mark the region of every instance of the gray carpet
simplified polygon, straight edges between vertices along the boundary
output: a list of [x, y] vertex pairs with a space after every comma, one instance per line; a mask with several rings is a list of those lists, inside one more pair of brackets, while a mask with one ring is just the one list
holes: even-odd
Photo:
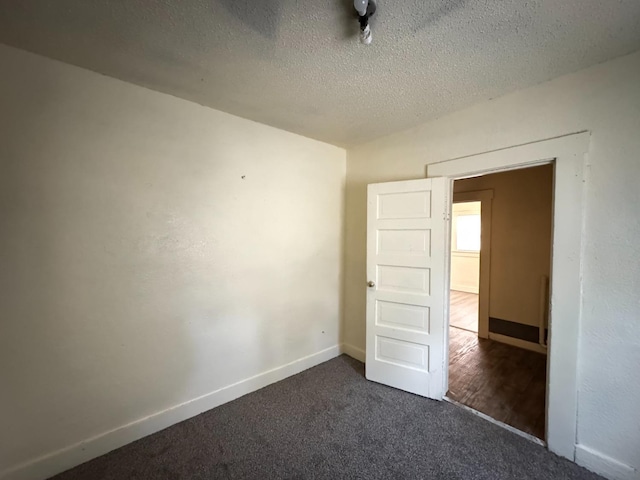
[[451, 404], [433, 401], [367, 381], [363, 378], [363, 364], [342, 356], [133, 443], [57, 476], [55, 480], [100, 479], [378, 479], [600, 479], [600, 477], [550, 453], [543, 448]]

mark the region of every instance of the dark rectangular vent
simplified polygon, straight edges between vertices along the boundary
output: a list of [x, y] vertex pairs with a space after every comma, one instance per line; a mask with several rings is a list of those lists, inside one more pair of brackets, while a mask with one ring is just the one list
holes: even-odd
[[535, 343], [539, 343], [539, 328], [537, 327], [506, 320], [490, 317], [489, 320], [489, 329], [490, 333], [495, 333]]

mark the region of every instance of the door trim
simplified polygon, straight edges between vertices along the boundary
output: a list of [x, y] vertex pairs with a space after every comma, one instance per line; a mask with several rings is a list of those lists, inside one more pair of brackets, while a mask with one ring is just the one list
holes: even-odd
[[[564, 136], [427, 165], [428, 177], [442, 176], [451, 181], [501, 171], [525, 168], [555, 162], [552, 256], [550, 298], [548, 375], [546, 431], [548, 450], [575, 462], [577, 438], [578, 347], [582, 305], [582, 278], [585, 199], [584, 191], [588, 172], [589, 131]], [[448, 359], [448, 335], [445, 336], [445, 359]], [[445, 243], [446, 248], [450, 249], [450, 242], [448, 237]], [[446, 379], [449, 368], [444, 368]], [[448, 327], [448, 310], [445, 321]], [[451, 197], [447, 203], [451, 209]]]
[[491, 218], [493, 193], [491, 189], [464, 192], [452, 192], [453, 203], [459, 203], [477, 201], [481, 201], [481, 245], [479, 255], [479, 275], [478, 320], [478, 336], [485, 339], [489, 337], [489, 309], [490, 287], [491, 241]]
[[452, 399], [444, 395], [443, 400], [450, 403], [486, 420], [528, 440], [539, 445], [546, 446], [545, 442], [538, 438], [532, 435], [517, 429], [490, 416]]

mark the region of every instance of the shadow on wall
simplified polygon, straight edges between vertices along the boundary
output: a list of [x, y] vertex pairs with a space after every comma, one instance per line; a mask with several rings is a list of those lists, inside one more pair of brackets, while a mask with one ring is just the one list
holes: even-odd
[[468, 0], [450, 0], [452, 1], [438, 2], [426, 2], [418, 1], [414, 11], [417, 12], [412, 16], [413, 22], [412, 32], [416, 33], [434, 25], [442, 20], [449, 15], [465, 6]]
[[268, 39], [273, 39], [277, 38], [278, 29], [280, 21], [281, 4], [283, 0], [262, 0], [258, 1], [252, 0], [215, 0], [220, 4], [224, 6], [226, 10], [252, 30], [264, 37]]
[[0, 159], [3, 168], [0, 177], [0, 300], [2, 319], [0, 323], [0, 404], [0, 466], [15, 466], [142, 417], [175, 404], [187, 386], [193, 363], [187, 330], [188, 321], [175, 305], [192, 279], [189, 271], [180, 270], [170, 256], [176, 252], [158, 250], [158, 245], [171, 245], [171, 231], [167, 232], [168, 211], [165, 192], [140, 173], [152, 169], [130, 149], [128, 153], [115, 136], [127, 129], [116, 108], [107, 109], [87, 98], [90, 94], [79, 91], [76, 100], [70, 99], [70, 86], [61, 86], [67, 80], [45, 74], [26, 62], [22, 71], [1, 76], [0, 85]]

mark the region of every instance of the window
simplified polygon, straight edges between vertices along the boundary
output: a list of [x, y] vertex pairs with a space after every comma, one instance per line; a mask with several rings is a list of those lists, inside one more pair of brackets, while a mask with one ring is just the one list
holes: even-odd
[[481, 216], [477, 214], [471, 215], [458, 215], [456, 218], [456, 250], [461, 251], [480, 252], [481, 228]]

